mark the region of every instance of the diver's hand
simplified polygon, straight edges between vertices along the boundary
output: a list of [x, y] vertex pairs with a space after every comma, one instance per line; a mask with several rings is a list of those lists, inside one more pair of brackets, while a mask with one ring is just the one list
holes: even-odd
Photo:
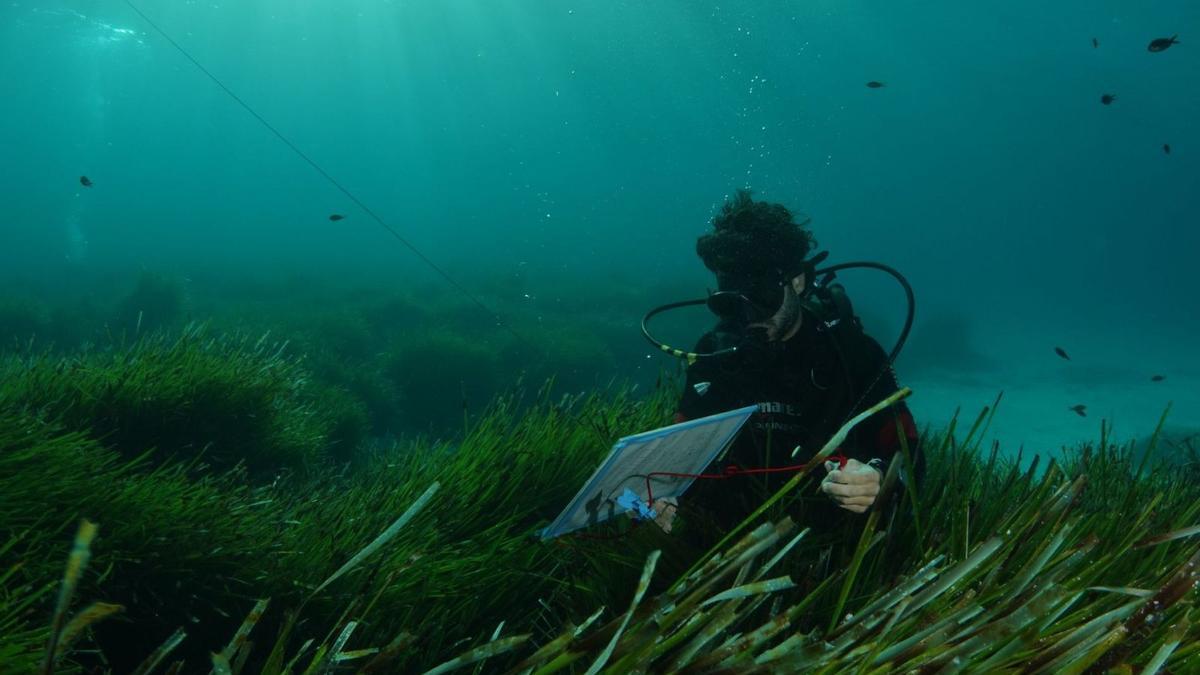
[[676, 512], [678, 503], [676, 498], [656, 499], [653, 506], [657, 514], [654, 522], [666, 533], [670, 533], [672, 528], [672, 522]]
[[871, 466], [850, 458], [843, 469], [838, 469], [838, 463], [831, 461], [826, 462], [827, 475], [821, 484], [821, 490], [828, 495], [843, 508], [855, 513], [864, 513], [874, 502], [880, 490], [881, 480], [881, 473]]

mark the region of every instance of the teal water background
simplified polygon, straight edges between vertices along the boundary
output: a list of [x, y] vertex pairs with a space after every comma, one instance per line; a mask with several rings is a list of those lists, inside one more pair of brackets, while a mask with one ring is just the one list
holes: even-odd
[[[740, 186], [811, 216], [818, 241], [838, 261], [869, 258], [899, 267], [916, 287], [920, 314], [903, 374], [919, 392], [913, 403], [930, 420], [985, 401], [1003, 388], [1014, 402], [1010, 433], [1094, 435], [1099, 415], [1111, 415], [1142, 432], [1171, 399], [1178, 424], [1200, 426], [1196, 260], [1200, 245], [1200, 5], [1188, 2], [733, 2], [197, 1], [140, 0], [136, 4], [211, 72], [421, 251], [482, 296], [488, 276], [523, 275], [533, 296], [556, 294], [560, 282], [644, 287], [648, 306], [630, 307], [631, 342], [639, 312], [710, 284], [693, 246], [724, 198]], [[437, 281], [428, 268], [255, 120], [123, 3], [23, 0], [0, 5], [0, 203], [0, 280], [16, 288], [69, 289], [124, 270], [147, 268], [209, 276], [306, 272], [408, 287]], [[845, 278], [871, 330], [888, 344], [900, 322], [901, 297], [888, 280], [863, 272]], [[976, 358], [960, 367], [938, 364], [940, 325], [953, 325]], [[1096, 415], [1079, 421], [1063, 410], [1088, 395]], [[1160, 54], [1146, 51], [1149, 40], [1179, 33], [1181, 43]], [[1052, 355], [1057, 344], [1072, 352], [1076, 372]], [[1149, 386], [1151, 373], [1167, 373], [1163, 386]]]

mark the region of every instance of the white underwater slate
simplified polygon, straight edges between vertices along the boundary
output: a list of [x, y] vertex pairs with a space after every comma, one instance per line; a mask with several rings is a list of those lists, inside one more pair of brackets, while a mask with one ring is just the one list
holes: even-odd
[[[754, 405], [676, 424], [620, 439], [614, 445], [606, 458], [564, 510], [540, 535], [544, 541], [582, 528], [595, 525], [634, 509], [644, 517], [647, 513], [631, 502], [626, 492], [632, 492], [645, 505], [647, 498], [646, 475], [655, 472], [700, 474], [724, 451], [757, 408]], [[654, 476], [652, 486], [654, 499], [677, 497], [685, 492], [696, 479], [692, 478]]]

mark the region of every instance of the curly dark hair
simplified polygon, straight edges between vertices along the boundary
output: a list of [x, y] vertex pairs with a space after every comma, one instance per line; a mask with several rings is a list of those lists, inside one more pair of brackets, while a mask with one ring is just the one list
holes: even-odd
[[698, 238], [696, 246], [697, 253], [709, 270], [717, 274], [756, 275], [768, 274], [777, 271], [784, 273], [797, 272], [806, 255], [816, 244], [815, 238], [806, 227], [811, 221], [806, 216], [796, 223], [792, 212], [781, 204], [753, 200], [749, 189], [739, 189], [733, 199], [727, 201], [713, 221], [714, 231]]

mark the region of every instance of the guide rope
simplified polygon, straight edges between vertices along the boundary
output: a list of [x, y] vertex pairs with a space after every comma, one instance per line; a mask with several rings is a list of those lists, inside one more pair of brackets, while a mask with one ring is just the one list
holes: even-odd
[[151, 19], [130, 0], [125, 0], [126, 4], [160, 35], [215, 84], [312, 168], [392, 236], [411, 251], [414, 255], [470, 301], [496, 320], [498, 326], [502, 327], [521, 342], [530, 342], [519, 334], [495, 312], [419, 249], [297, 146], [212, 73]]

